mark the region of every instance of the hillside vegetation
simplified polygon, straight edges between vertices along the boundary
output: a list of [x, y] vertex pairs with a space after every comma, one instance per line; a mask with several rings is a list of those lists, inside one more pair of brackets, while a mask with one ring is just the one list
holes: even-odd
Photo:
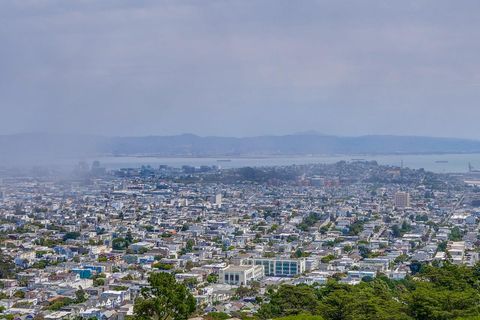
[[365, 279], [359, 284], [354, 286], [342, 284], [335, 280], [331, 280], [325, 286], [291, 285], [283, 285], [275, 290], [271, 289], [265, 302], [257, 314], [261, 319], [282, 318], [286, 320], [355, 320], [359, 319], [422, 320], [471, 319], [480, 319], [480, 264], [473, 267], [459, 266], [451, 264], [446, 264], [440, 267], [428, 266], [422, 267], [419, 273], [400, 281], [393, 281], [384, 276], [380, 276], [374, 279]]

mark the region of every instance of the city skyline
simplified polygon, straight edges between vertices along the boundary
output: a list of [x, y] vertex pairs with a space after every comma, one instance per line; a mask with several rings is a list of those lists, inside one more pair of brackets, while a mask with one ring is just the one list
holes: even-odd
[[478, 129], [480, 88], [480, 1], [415, 0], [393, 1], [283, 0], [1, 0], [0, 9], [0, 320], [480, 320], [480, 133]]

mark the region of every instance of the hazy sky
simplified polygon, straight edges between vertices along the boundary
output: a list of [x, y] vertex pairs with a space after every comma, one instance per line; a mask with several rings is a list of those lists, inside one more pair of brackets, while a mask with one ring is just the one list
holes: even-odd
[[189, 132], [204, 135], [249, 136], [263, 134], [282, 134], [308, 130], [340, 135], [397, 134], [465, 137], [480, 139], [480, 0], [325, 1], [259, 0], [218, 1], [62, 0], [1, 0], [0, 5], [0, 133], [45, 132], [90, 133], [108, 135], [159, 135]]

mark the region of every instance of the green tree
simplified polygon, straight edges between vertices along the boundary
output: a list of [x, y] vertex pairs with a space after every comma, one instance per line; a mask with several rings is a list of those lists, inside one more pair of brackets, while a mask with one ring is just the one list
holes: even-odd
[[250, 287], [240, 285], [235, 291], [235, 297], [238, 299], [256, 295], [258, 293], [259, 287], [255, 285], [251, 285]]
[[449, 235], [449, 240], [454, 241], [461, 241], [463, 238], [463, 233], [460, 229], [459, 227], [455, 226], [456, 227], [452, 228], [451, 233]]
[[280, 318], [275, 319], [277, 320], [324, 320], [324, 318], [320, 316], [315, 316], [303, 314], [299, 314], [301, 315], [288, 316]]
[[392, 232], [393, 236], [397, 238], [402, 236], [401, 230], [400, 229], [398, 225], [396, 224], [394, 225], [393, 225], [391, 229], [392, 229]]
[[218, 280], [218, 275], [217, 275], [213, 273], [211, 275], [210, 273], [207, 277], [207, 282], [210, 283], [216, 283]]
[[126, 240], [126, 239], [120, 237], [112, 240], [112, 248], [115, 250], [123, 250], [127, 248], [129, 244]]
[[295, 258], [299, 258], [303, 257], [304, 253], [302, 250], [303, 249], [297, 248], [298, 249], [294, 252], [293, 257]]
[[258, 314], [259, 318], [272, 318], [284, 316], [305, 314], [320, 315], [326, 320], [365, 320], [369, 319], [380, 320], [432, 320], [479, 319], [480, 313], [480, 263], [473, 267], [445, 263], [441, 267], [425, 265], [419, 265], [414, 278], [410, 277], [397, 281], [391, 280], [383, 274], [353, 286], [339, 283], [331, 279], [326, 285], [317, 287], [304, 285], [295, 287], [288, 285], [282, 285], [277, 291], [269, 290], [266, 302], [261, 307]]
[[79, 238], [80, 237], [80, 233], [78, 232], [67, 232], [63, 237], [63, 241], [65, 241], [71, 239], [75, 240]]
[[224, 320], [232, 318], [227, 313], [221, 312], [210, 312], [205, 316], [205, 320]]
[[93, 282], [93, 286], [95, 286], [96, 287], [105, 285], [105, 279], [101, 278], [96, 278], [98, 279], [94, 279]]
[[351, 253], [353, 251], [353, 247], [350, 245], [345, 245], [343, 248], [344, 252], [349, 253]]
[[455, 319], [461, 316], [466, 316], [479, 315], [479, 307], [480, 303], [478, 291], [470, 288], [460, 291], [436, 287], [430, 283], [419, 283], [414, 291], [408, 296], [407, 301], [409, 312], [414, 319], [430, 320]]
[[142, 290], [141, 295], [135, 302], [134, 311], [136, 319], [147, 320], [165, 320], [169, 319], [176, 320], [185, 320], [195, 311], [196, 301], [185, 285], [181, 283], [177, 283], [173, 275], [166, 273], [152, 273], [148, 279], [150, 286]]
[[437, 247], [437, 250], [440, 252], [445, 252], [447, 248], [447, 241], [443, 241], [439, 243]]
[[321, 262], [324, 263], [328, 263], [333, 260], [335, 260], [335, 256], [332, 254], [330, 254], [326, 256], [321, 258]]
[[47, 308], [48, 310], [55, 311], [59, 310], [64, 307], [74, 303], [74, 300], [71, 299], [67, 297], [63, 297], [63, 298], [58, 299], [51, 303]]
[[133, 238], [132, 232], [130, 231], [131, 230], [127, 231], [125, 238], [126, 243], [127, 241], [127, 246], [133, 243], [134, 239]]
[[15, 275], [14, 270], [15, 272], [15, 265], [13, 262], [12, 258], [6, 255], [4, 255], [0, 250], [0, 278], [10, 278], [14, 276]]
[[100, 286], [106, 285], [105, 284], [105, 278], [106, 278], [105, 274], [101, 273], [96, 275], [91, 279], [93, 280], [93, 284], [95, 287]]
[[86, 301], [87, 299], [87, 295], [85, 291], [84, 291], [82, 287], [80, 287], [75, 293], [76, 298], [75, 302], [78, 303], [82, 303]]
[[320, 313], [325, 319], [340, 320], [374, 319], [383, 320], [404, 320], [411, 319], [407, 314], [403, 304], [394, 299], [393, 293], [383, 281], [373, 280], [367, 283], [363, 282], [356, 286], [334, 285], [333, 290], [329, 292], [319, 295], [322, 299], [319, 307]]
[[352, 224], [349, 228], [349, 230], [348, 234], [351, 235], [357, 235], [361, 233], [364, 229], [364, 222], [362, 221], [356, 221], [356, 222]]
[[260, 318], [265, 319], [293, 315], [297, 315], [303, 313], [314, 314], [318, 314], [319, 300], [318, 300], [314, 289], [308, 286], [304, 285], [292, 286], [294, 285], [282, 285], [279, 289], [270, 296], [270, 302], [261, 306], [259, 313]]
[[174, 265], [160, 262], [157, 262], [153, 264], [152, 267], [162, 270], [170, 270], [174, 268]]

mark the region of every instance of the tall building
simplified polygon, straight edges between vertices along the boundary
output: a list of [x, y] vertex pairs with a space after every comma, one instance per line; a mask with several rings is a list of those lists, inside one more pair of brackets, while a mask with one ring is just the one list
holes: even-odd
[[400, 209], [402, 209], [410, 207], [410, 196], [408, 192], [400, 192], [400, 191], [395, 194], [394, 201], [395, 208]]
[[215, 199], [215, 204], [219, 206], [223, 205], [222, 204], [222, 194], [218, 193], [220, 194], [216, 194]]

